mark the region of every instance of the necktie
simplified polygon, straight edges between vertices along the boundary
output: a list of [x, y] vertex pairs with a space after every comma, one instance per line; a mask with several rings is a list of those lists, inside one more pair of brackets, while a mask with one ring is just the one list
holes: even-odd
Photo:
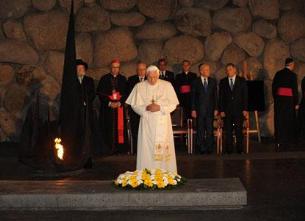
[[234, 87], [234, 85], [233, 80], [234, 79], [230, 78], [230, 87], [232, 91]]
[[208, 85], [207, 80], [208, 79], [204, 78], [204, 87], [206, 93], [207, 91]]

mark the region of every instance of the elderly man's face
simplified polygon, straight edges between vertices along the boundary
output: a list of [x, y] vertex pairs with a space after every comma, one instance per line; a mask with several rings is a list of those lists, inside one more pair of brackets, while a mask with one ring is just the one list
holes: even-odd
[[185, 72], [189, 72], [191, 66], [189, 62], [183, 62], [182, 67], [183, 71]]
[[111, 73], [112, 75], [116, 75], [119, 74], [120, 68], [120, 64], [118, 63], [112, 63], [111, 66]]
[[158, 71], [151, 71], [147, 73], [147, 80], [149, 84], [154, 85], [156, 84], [159, 78], [159, 74]]
[[77, 65], [76, 70], [77, 68], [77, 76], [80, 77], [84, 76], [86, 71], [85, 66], [83, 65]]
[[205, 64], [201, 66], [199, 71], [201, 76], [205, 77], [209, 77], [210, 75], [210, 66]]
[[137, 65], [137, 72], [138, 76], [143, 77], [145, 76], [146, 72], [146, 64], [142, 63], [141, 63]]
[[235, 67], [232, 66], [228, 66], [226, 69], [227, 76], [230, 77], [232, 77], [237, 74], [235, 73], [237, 72]]

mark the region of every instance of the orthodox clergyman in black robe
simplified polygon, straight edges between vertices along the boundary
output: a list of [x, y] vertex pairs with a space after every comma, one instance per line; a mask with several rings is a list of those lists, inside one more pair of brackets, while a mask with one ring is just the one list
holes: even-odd
[[92, 137], [93, 119], [93, 101], [95, 97], [95, 93], [94, 80], [90, 77], [86, 75], [86, 71], [88, 67], [87, 63], [86, 63], [80, 59], [76, 60], [77, 69], [77, 73], [79, 92], [79, 105], [78, 103], [79, 108], [78, 131], [78, 138], [82, 140], [82, 141], [87, 143], [83, 147], [87, 146], [87, 148], [81, 150], [82, 152], [77, 154], [83, 155], [86, 159], [85, 167], [92, 168], [92, 147], [93, 141]]
[[299, 111], [298, 115], [299, 117], [298, 121], [299, 125], [299, 136], [301, 141], [304, 142], [305, 140], [305, 76], [302, 80], [301, 86], [302, 92], [302, 99], [300, 103]]
[[276, 143], [279, 147], [283, 144], [288, 144], [295, 141], [296, 135], [296, 111], [298, 108], [298, 98], [297, 77], [293, 70], [295, 65], [293, 60], [291, 58], [287, 58], [285, 62], [285, 68], [277, 72], [273, 80], [272, 86], [272, 90], [274, 101], [274, 117], [275, 135]]
[[[134, 75], [128, 78], [128, 94], [130, 94], [132, 90], [137, 83], [142, 82], [146, 80], [146, 64], [142, 62], [138, 62], [137, 67], [137, 74]], [[137, 143], [138, 131], [139, 127], [140, 117], [137, 113], [133, 111], [133, 110], [129, 105], [128, 111], [130, 119], [131, 131], [133, 140], [134, 152], [135, 153], [136, 153]]]
[[183, 72], [178, 74], [177, 75], [175, 79], [175, 88], [179, 101], [180, 105], [183, 109], [184, 116], [184, 120], [191, 118], [191, 89], [193, 81], [198, 77], [195, 73], [189, 71], [191, 66], [191, 65], [190, 61], [186, 60], [184, 60], [182, 64], [182, 66]]
[[126, 143], [127, 143], [125, 114], [124, 105], [126, 98], [128, 90], [127, 85], [127, 81], [125, 77], [119, 73], [120, 71], [120, 61], [116, 59], [111, 62], [111, 72], [105, 75], [101, 78], [97, 89], [97, 93], [100, 99], [101, 104], [100, 115], [100, 121], [101, 129], [103, 133], [105, 139], [105, 143], [108, 149], [104, 152], [113, 154], [120, 153], [126, 151]]

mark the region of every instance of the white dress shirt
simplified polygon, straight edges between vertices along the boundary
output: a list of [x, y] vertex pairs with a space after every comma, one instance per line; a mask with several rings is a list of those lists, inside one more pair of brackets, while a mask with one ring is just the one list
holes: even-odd
[[201, 80], [203, 85], [204, 85], [204, 81], [206, 80], [208, 86], [208, 78], [206, 77], [201, 76]]
[[234, 77], [228, 77], [229, 82], [229, 86], [231, 84], [231, 80], [232, 78], [233, 85], [234, 87], [235, 83], [236, 75], [232, 76]]

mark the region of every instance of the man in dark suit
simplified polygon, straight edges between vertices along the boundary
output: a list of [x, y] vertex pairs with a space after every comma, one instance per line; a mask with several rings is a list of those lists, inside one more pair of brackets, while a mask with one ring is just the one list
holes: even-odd
[[215, 79], [210, 77], [210, 66], [207, 64], [200, 64], [199, 67], [200, 77], [196, 78], [193, 83], [192, 88], [192, 111], [191, 113], [192, 117], [197, 119], [197, 134], [196, 143], [199, 149], [201, 154], [209, 154], [213, 152], [214, 143], [213, 126], [214, 115], [217, 115], [217, 83]]
[[182, 73], [177, 74], [175, 78], [175, 88], [180, 104], [180, 105], [183, 109], [184, 116], [184, 120], [191, 118], [191, 91], [192, 83], [197, 77], [196, 73], [190, 72], [191, 64], [192, 63], [188, 60], [184, 60], [182, 63]]
[[86, 158], [85, 168], [92, 168], [92, 150], [91, 148], [93, 140], [93, 101], [95, 97], [95, 93], [94, 80], [90, 77], [86, 76], [86, 72], [89, 66], [85, 62], [78, 58], [76, 61], [77, 74], [79, 90], [78, 89], [79, 95], [78, 103], [79, 109], [79, 119], [75, 119], [76, 124], [77, 122], [76, 128], [78, 128], [78, 135], [79, 139], [89, 141], [83, 145], [84, 149], [80, 153]]
[[233, 139], [232, 134], [234, 129], [236, 137], [236, 149], [237, 153], [242, 153], [243, 129], [243, 122], [245, 118], [248, 118], [247, 105], [248, 98], [247, 93], [247, 87], [245, 79], [242, 77], [237, 76], [237, 69], [235, 65], [230, 63], [226, 65], [226, 71], [227, 77], [223, 78], [220, 82], [219, 87], [219, 109], [221, 116], [224, 120], [224, 127], [226, 138], [225, 146], [225, 150], [228, 154], [232, 153], [233, 149]]
[[174, 73], [165, 69], [167, 68], [167, 63], [166, 59], [162, 58], [160, 60], [159, 58], [158, 65], [160, 72], [159, 80], [160, 79], [165, 80], [171, 82], [174, 88]]
[[[136, 84], [145, 80], [146, 80], [146, 71], [147, 65], [143, 62], [139, 61], [137, 64], [137, 74], [134, 75], [128, 78], [128, 93], [129, 95]], [[140, 117], [138, 114], [133, 111], [131, 107], [128, 108], [128, 112], [130, 119], [130, 123], [133, 141], [134, 147], [134, 153], [136, 153], [138, 132]]]

